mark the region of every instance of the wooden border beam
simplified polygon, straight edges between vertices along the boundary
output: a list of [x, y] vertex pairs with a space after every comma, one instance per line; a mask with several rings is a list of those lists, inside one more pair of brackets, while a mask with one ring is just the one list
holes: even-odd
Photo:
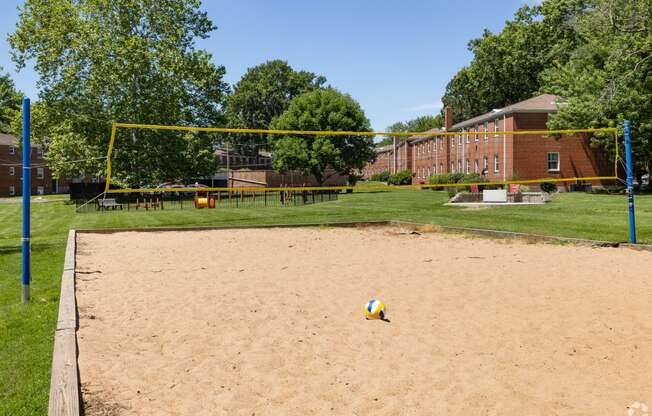
[[78, 324], [75, 291], [75, 265], [76, 243], [76, 230], [70, 230], [69, 232], [62, 276], [58, 317], [55, 335], [48, 412], [48, 416], [80, 416], [81, 398], [80, 394], [77, 355], [78, 355], [76, 333]]

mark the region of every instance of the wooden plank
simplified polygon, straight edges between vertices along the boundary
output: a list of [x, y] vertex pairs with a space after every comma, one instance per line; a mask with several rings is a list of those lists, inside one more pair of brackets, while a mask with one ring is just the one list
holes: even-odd
[[56, 331], [55, 337], [51, 384], [50, 392], [48, 416], [80, 416], [80, 401], [77, 362], [76, 331], [73, 329], [65, 329]]
[[62, 277], [57, 326], [57, 330], [70, 329], [76, 330], [77, 326], [76, 306], [75, 295], [75, 278], [73, 270], [64, 270]]
[[72, 229], [69, 233], [62, 276], [58, 318], [54, 342], [48, 416], [80, 416], [80, 394], [78, 373], [76, 332], [77, 326], [77, 317], [75, 293], [75, 269], [76, 231]]
[[64, 271], [69, 270], [74, 271], [75, 267], [76, 242], [76, 230], [70, 230], [68, 236], [67, 245], [64, 262]]

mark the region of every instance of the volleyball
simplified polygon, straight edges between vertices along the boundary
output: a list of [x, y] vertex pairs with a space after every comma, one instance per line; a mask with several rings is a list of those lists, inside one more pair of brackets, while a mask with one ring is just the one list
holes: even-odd
[[382, 301], [375, 299], [371, 299], [373, 300], [368, 301], [364, 309], [364, 314], [367, 319], [385, 319], [386, 314], [385, 310], [385, 306]]

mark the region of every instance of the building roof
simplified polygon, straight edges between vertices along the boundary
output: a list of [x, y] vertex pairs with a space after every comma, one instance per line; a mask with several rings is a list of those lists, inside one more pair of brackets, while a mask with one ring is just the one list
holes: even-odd
[[476, 117], [464, 121], [456, 124], [451, 127], [451, 131], [452, 131], [471, 126], [506, 115], [516, 112], [525, 113], [550, 113], [558, 110], [558, 104], [561, 100], [561, 97], [551, 94], [544, 94], [510, 105], [501, 109], [497, 109]]
[[13, 135], [8, 134], [0, 133], [0, 145], [16, 146], [20, 143], [17, 137]]
[[[425, 135], [414, 135], [416, 136], [411, 136], [407, 139], [411, 142], [418, 142], [430, 139], [437, 136]], [[442, 132], [445, 130], [441, 128], [434, 128], [427, 131], [428, 132]]]
[[387, 152], [392, 150], [393, 146], [392, 144], [383, 146], [380, 147], [376, 147], [375, 150], [376, 153], [380, 153]]

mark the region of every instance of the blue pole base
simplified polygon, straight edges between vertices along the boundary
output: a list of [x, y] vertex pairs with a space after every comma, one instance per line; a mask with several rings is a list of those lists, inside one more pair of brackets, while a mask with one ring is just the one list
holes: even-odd
[[22, 303], [28, 303], [30, 299], [30, 286], [28, 285], [22, 285], [21, 297]]

